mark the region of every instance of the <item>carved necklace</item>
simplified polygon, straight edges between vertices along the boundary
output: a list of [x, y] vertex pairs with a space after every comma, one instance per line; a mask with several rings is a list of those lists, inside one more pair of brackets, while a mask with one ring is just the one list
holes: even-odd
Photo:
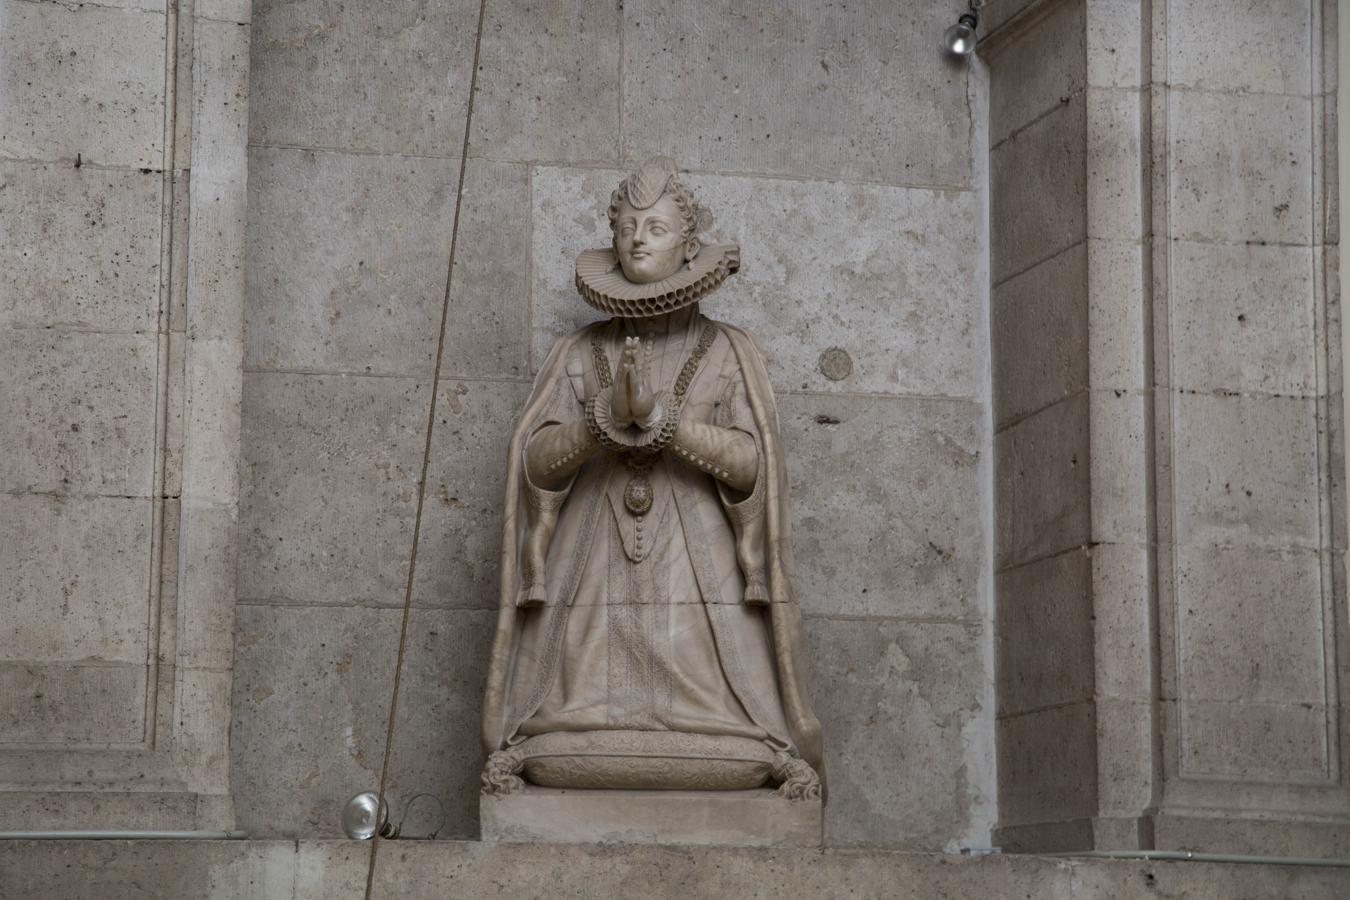
[[601, 389], [587, 405], [587, 419], [592, 431], [606, 448], [619, 453], [632, 474], [624, 491], [624, 506], [632, 515], [639, 516], [649, 511], [653, 505], [654, 495], [648, 472], [674, 435], [687, 390], [703, 358], [711, 347], [717, 335], [717, 326], [710, 322], [704, 325], [698, 341], [680, 371], [671, 392], [669, 407], [662, 419], [649, 431], [650, 439], [638, 444], [631, 444], [616, 437], [611, 428], [604, 427], [596, 421], [597, 400], [614, 386], [608, 358], [599, 331], [592, 335], [591, 347], [596, 375]]

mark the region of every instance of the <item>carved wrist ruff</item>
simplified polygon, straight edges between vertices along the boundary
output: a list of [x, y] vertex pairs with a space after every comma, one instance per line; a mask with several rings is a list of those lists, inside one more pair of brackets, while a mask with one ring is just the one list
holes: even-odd
[[657, 408], [663, 412], [656, 422], [645, 428], [635, 424], [620, 426], [613, 421], [611, 411], [612, 386], [602, 388], [585, 403], [585, 420], [590, 433], [599, 444], [609, 450], [617, 453], [656, 456], [672, 441], [680, 419], [680, 404], [665, 391], [657, 395]]

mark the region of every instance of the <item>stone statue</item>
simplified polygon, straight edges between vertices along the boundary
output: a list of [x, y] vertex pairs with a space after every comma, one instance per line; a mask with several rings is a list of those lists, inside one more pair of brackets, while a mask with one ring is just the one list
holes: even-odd
[[608, 208], [613, 247], [583, 251], [576, 263], [576, 286], [587, 303], [611, 317], [557, 342], [543, 364], [510, 446], [502, 554], [501, 605], [485, 700], [483, 738], [489, 758], [482, 777], [484, 795], [511, 794], [525, 786], [740, 791], [772, 785], [788, 799], [820, 800], [823, 774], [820, 727], [806, 695], [799, 609], [794, 595], [788, 493], [775, 401], [760, 349], [743, 330], [701, 316], [698, 303], [739, 268], [739, 246], [702, 241], [711, 218], [679, 180], [673, 160], [657, 156], [618, 185]]

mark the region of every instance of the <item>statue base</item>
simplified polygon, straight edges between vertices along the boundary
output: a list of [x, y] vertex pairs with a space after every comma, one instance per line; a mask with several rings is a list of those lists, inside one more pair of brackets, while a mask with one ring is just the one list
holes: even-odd
[[554, 789], [530, 786], [509, 795], [479, 797], [482, 840], [486, 842], [530, 843], [611, 843], [816, 848], [822, 846], [823, 828], [821, 800], [787, 800], [772, 789], [732, 791], [666, 791]]

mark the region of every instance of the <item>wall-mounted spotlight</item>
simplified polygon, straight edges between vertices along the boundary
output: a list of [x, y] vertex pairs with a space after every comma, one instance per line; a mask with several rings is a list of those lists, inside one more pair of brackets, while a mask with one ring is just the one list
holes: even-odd
[[396, 838], [399, 830], [388, 821], [388, 807], [375, 792], [363, 792], [352, 797], [343, 810], [342, 819], [343, 830], [349, 838], [360, 840], [370, 840], [378, 833], [385, 838]]
[[943, 47], [949, 54], [966, 58], [974, 52], [977, 41], [977, 32], [979, 21], [979, 10], [984, 4], [984, 0], [970, 0], [969, 9], [960, 16], [957, 22], [946, 30], [943, 40]]
[[439, 821], [435, 828], [425, 838], [434, 839], [445, 822], [445, 809], [439, 798], [427, 793], [414, 794], [406, 803], [403, 816], [397, 825], [389, 821], [388, 807], [373, 790], [354, 795], [345, 806], [342, 815], [342, 829], [348, 837], [357, 840], [370, 840], [378, 833], [381, 838], [393, 840], [402, 836], [403, 823], [406, 819], [409, 811], [417, 800], [424, 797], [432, 800], [438, 805]]

